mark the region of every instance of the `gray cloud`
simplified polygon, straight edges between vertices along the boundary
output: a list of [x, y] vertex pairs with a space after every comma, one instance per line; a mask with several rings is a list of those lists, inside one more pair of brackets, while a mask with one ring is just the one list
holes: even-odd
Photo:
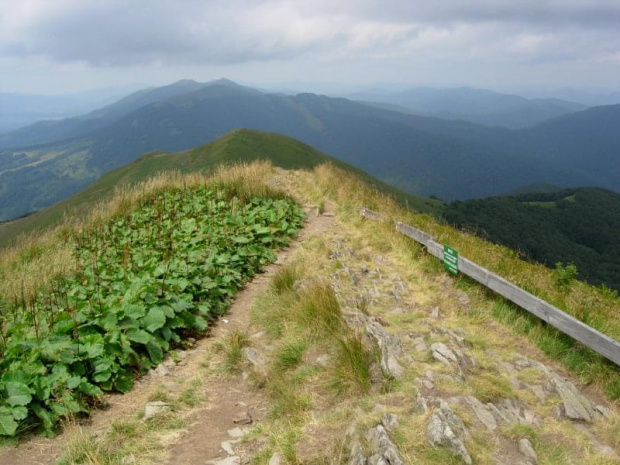
[[[333, 70], [333, 78], [360, 77], [359, 69], [367, 70], [363, 75], [389, 79], [397, 69], [398, 76], [432, 74], [430, 70], [450, 70], [459, 65], [461, 75], [477, 76], [483, 72], [499, 73], [498, 67], [540, 72], [544, 76], [558, 75], [560, 69], [582, 73], [588, 69], [618, 70], [620, 66], [620, 2], [616, 0], [289, 0], [22, 0], [0, 0], [0, 58], [17, 70], [40, 69], [44, 61], [60, 75], [63, 69], [152, 69], [169, 70], [218, 68], [226, 73], [260, 68], [265, 76], [286, 72], [289, 76], [312, 69]], [[547, 67], [557, 63], [554, 73]]]
[[[382, 56], [405, 55], [423, 49], [446, 53], [466, 46], [481, 53], [499, 53], [496, 43], [505, 44], [502, 55], [542, 54], [531, 59], [544, 59], [545, 54], [568, 59], [575, 55], [574, 45], [582, 45], [584, 55], [620, 52], [620, 3], [616, 1], [538, 0], [501, 1], [495, 0], [462, 1], [458, 0], [412, 1], [408, 0], [360, 1], [345, 0], [337, 2], [320, 0], [312, 2], [277, 0], [252, 1], [248, 0], [124, 1], [26, 0], [13, 5], [0, 5], [0, 54], [7, 56], [44, 56], [60, 62], [85, 62], [97, 66], [122, 66], [153, 63], [201, 63], [223, 64], [286, 59], [309, 53], [323, 59], [343, 59], [361, 56]], [[588, 40], [594, 30], [605, 42]], [[573, 38], [568, 44], [552, 38], [562, 39], [567, 33]], [[572, 52], [561, 51], [570, 45]]]

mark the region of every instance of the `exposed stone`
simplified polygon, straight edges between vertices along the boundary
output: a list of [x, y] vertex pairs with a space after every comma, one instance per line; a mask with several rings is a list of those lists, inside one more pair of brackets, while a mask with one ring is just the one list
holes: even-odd
[[355, 438], [352, 444], [351, 451], [348, 463], [350, 465], [366, 465], [367, 461], [361, 446], [360, 443], [359, 438]]
[[236, 424], [242, 425], [246, 425], [250, 424], [254, 421], [253, 420], [249, 412], [248, 411], [244, 411], [239, 413], [232, 418], [232, 422]]
[[232, 438], [238, 439], [243, 437], [245, 433], [244, 432], [241, 428], [237, 427], [230, 429], [227, 431], [228, 435]]
[[402, 355], [402, 350], [398, 337], [387, 332], [382, 325], [375, 321], [371, 321], [366, 326], [366, 331], [369, 336], [375, 340], [381, 352], [381, 366], [385, 373], [395, 379], [401, 378], [403, 374], [403, 369], [398, 361], [397, 356]]
[[605, 418], [605, 419], [610, 420], [614, 419], [615, 416], [613, 411], [610, 409], [604, 406], [600, 405], [596, 405], [594, 408], [597, 413]]
[[524, 438], [519, 441], [519, 449], [522, 454], [527, 458], [530, 463], [537, 464], [538, 462], [538, 457], [529, 439]]
[[544, 403], [547, 397], [547, 395], [545, 389], [540, 385], [525, 385], [537, 396], [541, 403]]
[[414, 409], [417, 413], [426, 413], [429, 409], [431, 401], [429, 398], [424, 397], [419, 393], [418, 393], [415, 400]]
[[458, 359], [455, 353], [448, 348], [444, 343], [435, 343], [431, 345], [431, 352], [434, 359], [452, 368], [454, 364], [458, 364]]
[[241, 461], [240, 457], [236, 456], [229, 456], [229, 457], [219, 460], [210, 460], [206, 462], [207, 464], [214, 465], [238, 465], [242, 462]]
[[442, 315], [440, 311], [439, 307], [435, 307], [431, 310], [430, 317], [436, 319], [442, 318], [441, 317]]
[[167, 368], [164, 363], [160, 364], [155, 368], [149, 371], [149, 375], [152, 377], [162, 377], [169, 376], [170, 374], [169, 370]]
[[574, 425], [575, 429], [582, 433], [586, 435], [590, 441], [595, 452], [601, 455], [610, 457], [618, 459], [618, 454], [610, 446], [600, 443], [593, 433], [589, 430], [587, 426], [583, 424], [578, 423]]
[[562, 378], [558, 374], [552, 373], [551, 380], [556, 391], [560, 396], [562, 400], [562, 404], [559, 410], [559, 414], [573, 420], [590, 422], [595, 418], [596, 412], [592, 403], [584, 396], [580, 392], [570, 381]]
[[463, 442], [467, 435], [465, 427], [462, 421], [452, 410], [445, 401], [439, 400], [439, 407], [434, 410], [427, 426], [427, 438], [432, 445], [439, 446], [441, 445], [449, 447], [451, 451], [455, 456], [459, 457], [468, 465], [472, 465], [472, 460]]
[[381, 422], [385, 429], [389, 432], [391, 432], [398, 427], [399, 422], [398, 417], [396, 414], [389, 413], [385, 413], [382, 418]]
[[471, 409], [479, 421], [490, 431], [494, 431], [497, 427], [497, 422], [490, 408], [486, 405], [485, 405], [475, 397], [471, 396], [465, 396], [460, 398], [461, 401]]
[[283, 459], [282, 455], [278, 452], [277, 452], [273, 454], [268, 463], [268, 465], [281, 465], [283, 461]]
[[221, 443], [221, 448], [229, 455], [234, 455], [234, 451], [232, 447], [232, 444], [228, 441], [224, 441], [222, 442]]
[[148, 402], [145, 406], [144, 415], [143, 419], [146, 421], [156, 416], [171, 410], [171, 406], [168, 403], [160, 401], [154, 401], [152, 402]]
[[541, 422], [537, 414], [520, 401], [510, 398], [512, 399], [504, 399], [498, 403], [494, 404], [491, 403], [487, 404], [488, 407], [497, 421], [509, 424], [520, 424], [534, 426], [540, 426]]
[[316, 363], [321, 366], [326, 367], [328, 366], [331, 360], [331, 356], [328, 354], [324, 354], [316, 358]]
[[244, 358], [252, 364], [257, 373], [264, 375], [267, 373], [267, 360], [259, 351], [254, 348], [250, 347], [244, 347], [242, 350], [242, 354]]
[[392, 443], [386, 430], [381, 424], [368, 431], [366, 437], [372, 449], [375, 453], [368, 461], [369, 464], [385, 465], [404, 465], [404, 462], [396, 446]]

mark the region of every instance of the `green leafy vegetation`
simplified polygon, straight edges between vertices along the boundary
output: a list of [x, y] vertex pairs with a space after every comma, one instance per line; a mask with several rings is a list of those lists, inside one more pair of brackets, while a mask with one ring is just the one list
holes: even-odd
[[292, 200], [281, 195], [259, 197], [233, 185], [211, 183], [189, 187], [167, 188], [142, 197], [137, 207], [86, 228], [67, 232], [76, 272], [58, 276], [32, 293], [21, 291], [0, 298], [0, 435], [11, 436], [40, 425], [49, 435], [60, 418], [89, 411], [104, 391], [129, 391], [137, 377], [163, 361], [165, 353], [182, 344], [184, 336], [204, 334], [212, 320], [225, 312], [238, 288], [275, 257], [274, 250], [285, 245], [301, 226], [303, 212]]
[[527, 259], [545, 264], [554, 270], [555, 283], [559, 290], [566, 291], [576, 277], [595, 285], [603, 285], [611, 289], [620, 290], [620, 194], [602, 189], [590, 188], [580, 188], [548, 193], [526, 194], [450, 203], [443, 213], [446, 220], [460, 228], [476, 232], [482, 237], [519, 251]]

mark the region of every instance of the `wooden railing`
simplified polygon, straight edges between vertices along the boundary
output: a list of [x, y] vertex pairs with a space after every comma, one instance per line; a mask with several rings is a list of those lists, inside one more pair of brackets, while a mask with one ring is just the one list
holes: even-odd
[[[620, 343], [584, 323], [545, 301], [522, 289], [498, 275], [473, 262], [462, 256], [458, 257], [458, 271], [469, 277], [534, 315], [613, 362], [620, 367]], [[395, 227], [398, 232], [407, 236], [426, 247], [428, 252], [439, 259], [444, 261], [444, 246], [434, 241], [433, 237], [426, 233], [411, 226], [398, 222]], [[388, 220], [385, 216], [362, 207], [360, 214], [366, 218], [376, 220]]]

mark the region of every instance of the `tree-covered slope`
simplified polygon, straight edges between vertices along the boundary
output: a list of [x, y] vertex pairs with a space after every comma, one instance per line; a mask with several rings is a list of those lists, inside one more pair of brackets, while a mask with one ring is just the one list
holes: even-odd
[[554, 267], [557, 262], [575, 263], [581, 278], [595, 285], [603, 284], [620, 291], [620, 194], [607, 190], [595, 188], [579, 188], [550, 193], [541, 193], [506, 196], [452, 203], [445, 208], [444, 217], [450, 223], [464, 229], [471, 230], [494, 242], [503, 244], [524, 254], [526, 258]]
[[358, 176], [370, 185], [421, 212], [437, 212], [443, 204], [439, 201], [420, 197], [405, 193], [355, 168], [294, 139], [277, 134], [241, 129], [232, 132], [204, 146], [177, 153], [153, 152], [145, 154], [136, 160], [106, 174], [78, 193], [62, 202], [28, 216], [0, 225], [0, 246], [5, 245], [20, 234], [40, 229], [56, 222], [65, 214], [71, 210], [74, 214], [88, 210], [93, 204], [110, 196], [116, 188], [142, 181], [159, 173], [176, 170], [185, 173], [209, 171], [224, 164], [262, 160], [268, 160], [276, 166], [290, 169], [311, 168], [323, 163], [329, 162]]

